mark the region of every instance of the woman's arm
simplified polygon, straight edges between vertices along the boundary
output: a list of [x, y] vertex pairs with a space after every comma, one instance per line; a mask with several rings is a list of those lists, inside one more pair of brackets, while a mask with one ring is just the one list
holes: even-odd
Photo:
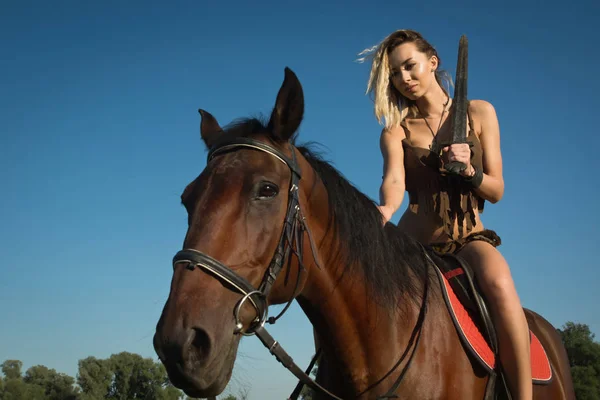
[[398, 209], [402, 203], [405, 191], [404, 150], [402, 146], [402, 141], [405, 137], [404, 130], [400, 127], [389, 129], [383, 129], [380, 139], [380, 146], [383, 159], [383, 180], [380, 189], [380, 210], [383, 215], [386, 222], [390, 220], [393, 215]]
[[[479, 132], [479, 139], [481, 143], [483, 154], [483, 171], [478, 171], [483, 175], [480, 184], [473, 189], [480, 197], [493, 203], [497, 202], [502, 198], [504, 190], [504, 184], [502, 172], [502, 158], [500, 148], [500, 137], [498, 120], [493, 106], [488, 102], [481, 100], [471, 100], [469, 110], [473, 118], [474, 124], [479, 123], [480, 127]], [[474, 181], [480, 181], [474, 176], [476, 171], [470, 162], [471, 152], [468, 144], [460, 143], [462, 144], [453, 144], [444, 148], [444, 151], [448, 153], [448, 161], [460, 161], [468, 166], [461, 174], [466, 177], [475, 177]]]
[[500, 144], [500, 136], [498, 119], [494, 107], [489, 102], [482, 100], [475, 100], [471, 102], [474, 119], [480, 121], [481, 127], [480, 140], [483, 152], [483, 179], [481, 185], [474, 190], [479, 196], [492, 203], [500, 201], [504, 193], [504, 184], [502, 168], [502, 160]]

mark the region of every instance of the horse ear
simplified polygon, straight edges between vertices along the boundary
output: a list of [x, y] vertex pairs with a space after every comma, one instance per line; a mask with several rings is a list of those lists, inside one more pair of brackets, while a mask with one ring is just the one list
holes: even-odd
[[297, 77], [293, 71], [286, 67], [284, 81], [280, 89], [277, 97], [275, 106], [272, 112], [268, 126], [276, 139], [288, 141], [300, 125], [303, 118], [304, 110], [304, 100], [302, 87]]
[[211, 148], [214, 143], [222, 131], [222, 129], [213, 115], [204, 110], [200, 109], [198, 111], [201, 116], [200, 133], [203, 140], [208, 148]]

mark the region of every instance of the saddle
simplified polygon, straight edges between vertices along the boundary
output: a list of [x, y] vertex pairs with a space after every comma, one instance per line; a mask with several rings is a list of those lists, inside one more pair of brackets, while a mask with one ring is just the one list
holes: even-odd
[[[489, 377], [484, 400], [501, 399], [512, 399], [501, 367], [498, 362], [498, 340], [495, 328], [487, 306], [487, 301], [479, 289], [472, 269], [465, 260], [456, 255], [448, 253], [443, 254], [428, 248], [428, 253], [436, 265], [435, 270], [440, 282], [444, 299], [461, 341], [467, 353], [488, 373]], [[530, 329], [530, 340], [533, 384], [543, 385], [551, 383], [553, 376], [552, 369], [546, 353], [541, 343]]]

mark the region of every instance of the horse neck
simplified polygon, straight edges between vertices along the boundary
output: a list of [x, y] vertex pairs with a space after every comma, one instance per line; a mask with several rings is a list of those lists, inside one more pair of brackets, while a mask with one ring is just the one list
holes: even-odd
[[[367, 286], [359, 273], [351, 274], [347, 271], [360, 271], [362, 266], [356, 265], [349, 269], [343, 262], [343, 245], [333, 229], [328, 229], [329, 214], [327, 192], [323, 185], [313, 185], [309, 203], [310, 215], [309, 228], [314, 238], [321, 266], [310, 265], [308, 278], [298, 299], [299, 304], [313, 325], [315, 333], [316, 346], [322, 348], [322, 359], [319, 371], [321, 376], [326, 375], [331, 386], [337, 386], [341, 390], [348, 391], [345, 396], [354, 396], [372, 385], [389, 371], [397, 361], [397, 357], [406, 347], [418, 317], [420, 301], [415, 302], [401, 294], [398, 299], [398, 308], [380, 304], [376, 296], [371, 295]], [[413, 276], [406, 279], [418, 279]]]
[[[411, 334], [417, 322], [419, 309], [411, 299], [402, 297], [398, 308], [394, 310], [380, 304], [370, 294], [363, 280], [358, 276], [350, 276], [341, 272], [344, 268], [333, 259], [322, 266], [322, 271], [312, 272], [305, 285], [305, 289], [298, 299], [299, 304], [313, 325], [315, 336], [315, 347], [323, 349], [319, 373], [323, 384], [345, 398], [354, 398], [360, 393], [377, 384], [377, 389], [389, 388], [393, 382], [388, 379], [378, 384], [376, 383], [392, 369], [400, 356], [409, 345]], [[397, 377], [395, 372], [391, 378]]]

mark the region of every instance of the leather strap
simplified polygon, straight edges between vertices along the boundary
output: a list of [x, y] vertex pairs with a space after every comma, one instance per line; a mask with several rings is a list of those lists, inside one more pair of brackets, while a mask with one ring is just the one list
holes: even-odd
[[[207, 158], [207, 162], [213, 159], [216, 155], [242, 147], [254, 148], [268, 153], [272, 155], [288, 166], [294, 174], [296, 174], [299, 180], [301, 177], [301, 172], [296, 162], [291, 160], [279, 150], [274, 147], [254, 139], [241, 137], [229, 137], [225, 135], [223, 138], [215, 143], [209, 152]], [[295, 154], [292, 150], [292, 157], [295, 158]]]
[[264, 346], [268, 348], [271, 354], [275, 356], [278, 361], [298, 378], [303, 383], [309, 386], [315, 390], [323, 392], [335, 400], [344, 400], [330, 392], [324, 388], [307, 375], [305, 372], [296, 365], [291, 356], [280, 346], [278, 342], [274, 340], [272, 336], [267, 332], [265, 328], [261, 326], [255, 332], [256, 336], [260, 339]]

